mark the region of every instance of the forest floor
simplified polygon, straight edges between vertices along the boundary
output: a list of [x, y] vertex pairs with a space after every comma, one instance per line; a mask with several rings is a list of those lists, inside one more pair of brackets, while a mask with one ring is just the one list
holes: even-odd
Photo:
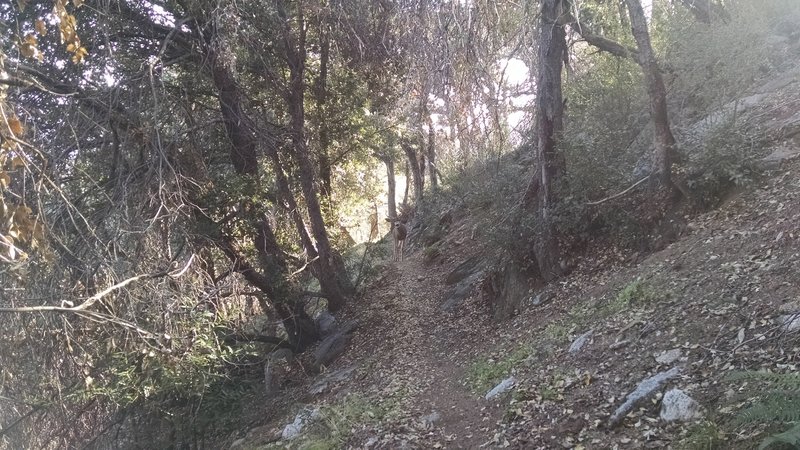
[[[479, 252], [463, 235], [469, 224], [455, 222], [451, 228], [450, 251], [440, 263], [426, 264], [420, 251], [409, 253], [404, 262], [390, 263], [344, 315], [360, 323], [345, 354], [326, 369], [329, 373], [352, 369], [352, 375], [327, 387], [322, 395], [307, 394], [307, 389], [326, 374], [311, 377], [295, 388], [291, 397], [297, 404], [323, 406], [320, 423], [295, 441], [274, 443], [273, 448], [668, 448], [715, 448], [692, 445], [715, 442], [722, 448], [755, 448], [766, 430], [760, 425], [735, 425], [733, 419], [747, 397], [748, 384], [729, 380], [728, 373], [737, 370], [765, 369], [777, 372], [795, 372], [800, 358], [800, 332], [790, 332], [779, 317], [800, 311], [800, 162], [794, 160], [731, 196], [719, 209], [687, 219], [686, 231], [678, 240], [659, 252], [644, 256], [609, 246], [593, 248], [569, 276], [548, 287], [543, 304], [522, 304], [516, 316], [503, 322], [492, 321], [490, 308], [478, 289], [452, 313], [440, 308], [450, 288], [443, 282], [454, 266]], [[607, 419], [641, 380], [675, 366], [681, 373], [651, 398], [636, 406], [618, 426], [610, 430]], [[661, 394], [671, 387], [681, 388], [702, 406], [703, 420], [668, 424], [659, 418]], [[492, 401], [483, 399], [488, 389], [511, 374], [516, 378], [514, 389]], [[295, 406], [257, 430], [273, 436], [294, 418]], [[579, 351], [568, 351], [575, 338], [592, 331]], [[247, 439], [238, 448], [258, 441]]]

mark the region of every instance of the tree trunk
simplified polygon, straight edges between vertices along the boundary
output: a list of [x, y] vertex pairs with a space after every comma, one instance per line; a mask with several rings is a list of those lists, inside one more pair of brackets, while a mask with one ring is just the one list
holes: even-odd
[[428, 129], [427, 132], [427, 141], [424, 146], [427, 157], [427, 170], [429, 175], [430, 185], [432, 190], [435, 191], [438, 189], [438, 184], [437, 173], [435, 165], [436, 158], [435, 133], [433, 122], [430, 112], [427, 106], [427, 99], [423, 99], [421, 111], [424, 121]]
[[415, 204], [419, 205], [423, 199], [424, 191], [424, 185], [423, 174], [421, 170], [416, 152], [410, 143], [405, 142], [401, 145], [406, 155], [411, 172], [414, 189], [414, 194]]
[[[286, 263], [281, 250], [267, 220], [263, 219], [257, 231], [254, 243], [260, 259], [264, 274], [260, 273], [242, 257], [235, 248], [232, 238], [219, 233], [215, 238], [217, 245], [231, 261], [235, 271], [239, 272], [249, 283], [259, 289], [272, 301], [284, 324], [293, 350], [299, 353], [319, 338], [313, 323], [304, 311], [304, 305], [300, 297], [299, 288], [286, 278]], [[255, 175], [258, 171], [255, 136], [246, 117], [241, 101], [242, 97], [239, 86], [236, 82], [232, 63], [221, 56], [229, 54], [224, 47], [221, 39], [217, 38], [209, 51], [209, 57], [213, 81], [219, 93], [220, 106], [227, 134], [231, 142], [231, 159], [237, 173], [244, 175]], [[282, 172], [279, 164], [275, 166], [279, 181], [279, 189], [290, 202], [297, 206], [286, 180], [281, 178]], [[300, 236], [305, 246], [313, 247], [304, 227], [300, 227]], [[264, 299], [260, 298], [261, 307], [265, 314], [270, 314], [270, 308]], [[214, 224], [209, 224], [210, 229], [214, 229]], [[289, 315], [280, 312], [291, 311]], [[208, 220], [201, 216], [200, 220]], [[309, 325], [313, 331], [309, 331]]]
[[655, 149], [651, 177], [651, 186], [655, 189], [671, 188], [671, 155], [674, 150], [675, 139], [671, 131], [668, 115], [666, 95], [666, 91], [659, 67], [652, 48], [645, 15], [640, 0], [626, 0], [630, 17], [633, 35], [636, 41], [639, 53], [639, 63], [643, 70], [647, 91], [650, 101], [650, 109], [655, 128]]
[[318, 77], [316, 78], [313, 89], [318, 109], [320, 113], [319, 121], [319, 148], [318, 163], [320, 182], [320, 194], [326, 204], [330, 207], [332, 198], [332, 171], [329, 152], [330, 150], [331, 138], [326, 115], [328, 92], [327, 87], [328, 69], [330, 57], [330, 40], [327, 20], [321, 17], [319, 27], [320, 53], [320, 65]]
[[540, 274], [545, 281], [549, 281], [561, 275], [558, 241], [555, 234], [552, 214], [552, 210], [557, 200], [554, 188], [562, 175], [565, 167], [563, 155], [557, 150], [557, 141], [563, 128], [562, 67], [567, 52], [565, 28], [557, 22], [566, 11], [561, 0], [541, 0], [539, 62], [537, 82], [536, 111], [536, 128], [538, 137], [537, 154], [538, 168], [526, 194], [526, 203], [533, 204], [538, 218], [537, 229], [534, 239], [533, 248]]
[[396, 188], [394, 168], [394, 160], [390, 157], [382, 158], [387, 170], [387, 195], [388, 217], [393, 219], [397, 218], [396, 195]]
[[405, 181], [404, 194], [403, 198], [402, 205], [408, 205], [409, 190], [411, 182], [410, 177], [410, 173], [409, 164], [406, 160], [404, 173], [405, 175]]
[[241, 99], [241, 94], [232, 69], [232, 62], [226, 59], [225, 55], [232, 54], [224, 46], [219, 38], [209, 51], [209, 57], [213, 81], [218, 93], [220, 107], [227, 134], [231, 142], [230, 151], [231, 160], [237, 173], [244, 174], [255, 174], [258, 170], [256, 151], [256, 142], [250, 128], [243, 125], [244, 116]]
[[336, 311], [343, 306], [347, 298], [354, 293], [354, 288], [347, 275], [343, 260], [333, 249], [330, 243], [316, 189], [314, 172], [305, 138], [305, 115], [304, 98], [305, 86], [304, 79], [306, 52], [305, 26], [302, 11], [298, 15], [298, 37], [293, 36], [283, 0], [278, 0], [278, 12], [285, 25], [283, 29], [283, 42], [287, 64], [289, 69], [289, 86], [284, 94], [290, 117], [290, 132], [294, 158], [298, 167], [298, 176], [304, 196], [319, 259], [318, 278], [328, 301], [328, 306], [331, 311]]

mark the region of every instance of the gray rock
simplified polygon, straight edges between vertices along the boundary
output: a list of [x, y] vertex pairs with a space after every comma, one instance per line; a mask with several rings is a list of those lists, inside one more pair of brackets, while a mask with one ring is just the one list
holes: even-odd
[[246, 440], [245, 438], [241, 438], [236, 440], [231, 444], [230, 449], [230, 450], [234, 450], [243, 447], [244, 444]]
[[508, 261], [498, 264], [488, 275], [482, 285], [483, 295], [487, 302], [491, 307], [493, 318], [498, 321], [502, 321], [514, 316], [523, 302], [528, 296], [530, 290], [529, 277], [524, 270], [515, 263]]
[[771, 153], [756, 162], [757, 167], [763, 170], [779, 170], [783, 164], [796, 158], [800, 157], [800, 148], [784, 145], [776, 146]]
[[512, 376], [502, 381], [492, 389], [485, 395], [485, 400], [490, 400], [495, 398], [511, 389], [516, 383], [516, 379]]
[[655, 357], [656, 362], [667, 365], [671, 364], [677, 360], [682, 356], [682, 351], [676, 348], [662, 352], [662, 353]]
[[319, 331], [322, 336], [327, 336], [335, 330], [336, 324], [336, 318], [326, 310], [322, 310], [314, 317], [314, 321]]
[[681, 367], [675, 367], [671, 369], [657, 374], [642, 381], [638, 384], [636, 389], [628, 394], [624, 403], [619, 407], [616, 410], [609, 420], [609, 428], [613, 428], [620, 424], [626, 415], [638, 404], [649, 397], [663, 385], [666, 381], [679, 375], [681, 371]]
[[479, 256], [474, 256], [461, 263], [447, 275], [445, 282], [448, 286], [457, 283], [462, 280], [479, 271], [483, 258]]
[[540, 292], [535, 296], [530, 298], [529, 303], [532, 306], [538, 306], [542, 305], [546, 303], [550, 300], [551, 296], [546, 294], [545, 292]]
[[317, 395], [326, 391], [330, 385], [348, 380], [352, 375], [355, 370], [355, 366], [351, 366], [327, 373], [318, 380], [312, 384], [308, 392], [313, 395]]
[[794, 313], [796, 314], [781, 315], [778, 320], [784, 331], [790, 333], [800, 331], [800, 313]]
[[693, 399], [680, 389], [672, 389], [663, 396], [660, 415], [661, 419], [667, 422], [678, 421], [689, 421], [701, 418], [703, 415], [700, 405]]
[[594, 330], [589, 330], [575, 339], [572, 343], [568, 351], [568, 352], [573, 354], [576, 353], [582, 349], [592, 336]]
[[311, 409], [305, 408], [296, 415], [294, 420], [291, 424], [287, 424], [284, 428], [281, 435], [282, 439], [287, 440], [293, 439], [299, 436], [305, 428], [307, 426], [317, 420], [320, 416], [320, 412], [319, 408]]
[[431, 429], [437, 422], [441, 420], [441, 416], [436, 410], [431, 413], [426, 415], [421, 418], [424, 429]]
[[446, 300], [441, 304], [441, 309], [448, 312], [454, 311], [472, 292], [476, 284], [479, 282], [483, 275], [483, 271], [479, 271], [465, 279], [460, 281], [456, 285], [451, 291]]
[[327, 365], [333, 361], [342, 354], [352, 337], [350, 333], [354, 330], [356, 326], [352, 321], [341, 325], [337, 331], [324, 339], [314, 351], [313, 355], [315, 359], [313, 363], [315, 370], [319, 370], [323, 366]]

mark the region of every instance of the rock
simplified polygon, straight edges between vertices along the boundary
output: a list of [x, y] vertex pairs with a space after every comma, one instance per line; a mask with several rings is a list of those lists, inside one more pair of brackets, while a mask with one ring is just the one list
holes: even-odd
[[581, 350], [592, 336], [593, 334], [593, 330], [590, 330], [576, 338], [572, 343], [568, 351], [570, 353], [576, 353]]
[[351, 366], [327, 373], [318, 380], [313, 383], [308, 392], [313, 395], [317, 395], [326, 391], [330, 385], [348, 380], [352, 375], [355, 370], [355, 366]]
[[231, 449], [229, 450], [234, 450], [243, 447], [244, 443], [246, 442], [246, 438], [241, 438], [234, 441], [229, 448]]
[[322, 336], [326, 336], [333, 332], [336, 326], [336, 321], [335, 317], [326, 310], [322, 310], [314, 317], [314, 321], [321, 335]]
[[655, 357], [657, 363], [667, 365], [671, 364], [677, 360], [682, 356], [682, 351], [676, 348], [676, 349], [667, 350]]
[[516, 383], [516, 379], [512, 376], [502, 381], [492, 389], [485, 395], [485, 400], [490, 400], [495, 398], [511, 389]]
[[355, 323], [351, 322], [342, 325], [337, 331], [324, 339], [314, 351], [313, 355], [315, 359], [313, 363], [315, 370], [319, 370], [323, 366], [327, 365], [343, 353], [352, 336], [350, 334], [355, 328]]
[[666, 381], [679, 375], [681, 371], [681, 367], [675, 367], [669, 370], [661, 372], [640, 382], [636, 389], [628, 394], [624, 403], [618, 408], [610, 418], [608, 423], [609, 428], [613, 428], [620, 424], [624, 418], [637, 404], [646, 399], [661, 387]]
[[264, 366], [265, 393], [267, 397], [272, 397], [277, 394], [280, 384], [279, 379], [280, 377], [276, 375], [276, 369], [273, 365], [273, 361], [267, 361]]
[[427, 415], [421, 417], [423, 427], [426, 429], [432, 429], [436, 422], [441, 421], [441, 416], [438, 412], [434, 411]]
[[548, 302], [551, 298], [551, 296], [546, 294], [545, 292], [539, 292], [537, 295], [530, 298], [528, 303], [532, 306], [539, 306], [544, 304]]
[[441, 304], [441, 309], [448, 312], [452, 312], [471, 294], [475, 286], [483, 276], [483, 272], [480, 271], [465, 279], [460, 281], [451, 291], [446, 300]]
[[479, 271], [480, 271], [480, 266], [483, 259], [481, 256], [473, 256], [460, 264], [447, 275], [444, 282], [448, 285], [452, 285], [462, 280]]
[[372, 448], [379, 441], [377, 437], [370, 437], [366, 442], [364, 445], [366, 449]]
[[778, 170], [785, 163], [800, 156], [800, 149], [792, 146], [781, 145], [774, 148], [770, 154], [762, 158], [756, 162], [757, 167], [762, 170]]
[[293, 423], [286, 425], [283, 430], [281, 436], [285, 440], [290, 440], [299, 436], [306, 426], [319, 418], [320, 414], [319, 408], [312, 409], [304, 408], [296, 416]]
[[484, 297], [492, 309], [493, 318], [498, 321], [503, 321], [513, 316], [518, 310], [520, 305], [527, 297], [530, 289], [529, 278], [523, 269], [513, 262], [506, 262], [497, 265], [488, 275], [482, 285], [482, 290]]
[[660, 415], [661, 419], [667, 422], [678, 421], [689, 421], [701, 418], [703, 416], [700, 405], [696, 401], [679, 389], [672, 389], [663, 396]]
[[779, 323], [781, 324], [784, 331], [790, 333], [800, 331], [800, 313], [793, 314], [783, 315], [778, 318]]

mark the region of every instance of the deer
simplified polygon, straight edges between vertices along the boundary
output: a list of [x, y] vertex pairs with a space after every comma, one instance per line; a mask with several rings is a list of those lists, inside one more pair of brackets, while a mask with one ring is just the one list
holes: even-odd
[[393, 248], [394, 252], [393, 257], [393, 261], [403, 261], [403, 257], [404, 243], [408, 233], [408, 230], [406, 226], [400, 219], [394, 218], [386, 218], [386, 221], [391, 224], [391, 232], [393, 240]]

